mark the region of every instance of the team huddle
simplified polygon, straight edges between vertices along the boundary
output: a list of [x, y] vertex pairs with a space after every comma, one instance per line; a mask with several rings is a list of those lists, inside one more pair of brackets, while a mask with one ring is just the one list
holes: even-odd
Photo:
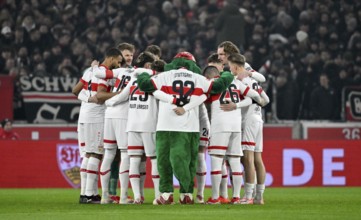
[[[195, 58], [189, 52], [179, 52], [168, 65], [160, 59], [160, 50], [155, 46], [149, 47], [136, 58], [132, 67], [134, 45], [123, 43], [107, 51], [103, 62], [93, 61], [91, 65], [84, 73], [80, 81], [73, 89], [73, 93], [82, 101], [78, 123], [78, 139], [82, 160], [80, 172], [81, 182], [80, 203], [97, 203], [142, 204], [144, 200], [145, 165], [147, 156], [151, 162], [151, 173], [154, 189], [154, 205], [174, 204], [173, 191], [173, 175], [178, 179], [180, 186], [179, 204], [264, 204], [263, 195], [265, 187], [265, 168], [262, 160], [263, 142], [263, 124], [261, 108], [269, 103], [269, 99], [258, 83], [266, 81], [264, 76], [252, 69], [233, 43], [226, 41], [218, 45], [217, 52], [208, 58], [208, 66], [202, 70], [197, 66]], [[206, 149], [211, 159], [211, 166], [212, 196], [205, 201], [204, 197], [205, 178], [207, 170], [205, 159]], [[232, 197], [228, 199], [228, 175], [232, 184]], [[135, 198], [128, 197], [128, 185], [129, 181]], [[98, 179], [100, 175], [102, 195], [98, 194]], [[193, 199], [194, 179], [197, 183], [196, 197]], [[242, 177], [244, 180], [244, 193], [241, 197]], [[120, 196], [117, 196], [118, 177], [120, 184]], [[228, 66], [230, 71], [224, 71], [224, 66]]]

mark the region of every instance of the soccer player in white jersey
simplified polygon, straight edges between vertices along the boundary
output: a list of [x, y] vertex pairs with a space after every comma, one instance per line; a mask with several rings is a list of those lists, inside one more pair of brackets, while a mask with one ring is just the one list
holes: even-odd
[[[102, 199], [101, 203], [104, 204], [113, 203], [109, 195], [109, 182], [111, 165], [116, 155], [117, 149], [120, 149], [120, 155], [119, 176], [121, 188], [119, 204], [127, 204], [133, 202], [128, 199], [129, 169], [129, 157], [127, 151], [127, 138], [126, 127], [128, 115], [128, 103], [124, 102], [112, 107], [107, 107], [105, 113], [104, 136], [104, 144], [105, 152], [102, 164], [100, 169], [102, 190]], [[97, 98], [103, 102], [119, 93], [128, 83], [131, 78], [130, 74], [132, 70], [128, 68], [118, 68], [111, 71], [108, 70], [101, 65], [100, 66], [94, 65], [93, 68], [94, 75], [99, 78], [107, 79], [116, 78], [112, 92], [103, 92], [97, 94]], [[108, 86], [111, 80], [108, 80]]]
[[[99, 168], [100, 161], [104, 152], [103, 143], [104, 117], [105, 105], [95, 97], [98, 92], [106, 91], [108, 87], [106, 86], [105, 82], [95, 77], [93, 73], [93, 69], [89, 68], [84, 73], [80, 81], [73, 89], [73, 94], [78, 94], [78, 98], [82, 101], [81, 110], [79, 116], [79, 137], [85, 145], [85, 151], [86, 153], [81, 165], [81, 179], [86, 182], [85, 187], [83, 183], [82, 184], [81, 195], [85, 196], [86, 203], [90, 203], [99, 202], [99, 196], [94, 195], [94, 192], [97, 192], [98, 181], [97, 177]], [[120, 51], [115, 48], [107, 50], [105, 62], [104, 63], [107, 67], [107, 69], [117, 68], [121, 59]], [[83, 88], [79, 93], [79, 88], [83, 87]]]
[[[141, 158], [144, 154], [151, 159], [152, 169], [152, 176], [155, 193], [155, 198], [159, 198], [159, 175], [157, 167], [157, 162], [155, 150], [155, 134], [158, 110], [158, 104], [152, 94], [143, 92], [137, 87], [136, 78], [132, 77], [131, 81], [128, 84], [122, 91], [121, 93], [106, 101], [106, 105], [110, 107], [123, 102], [129, 99], [129, 106], [127, 126], [126, 130], [128, 133], [128, 154], [130, 157], [130, 163], [129, 176], [134, 195], [134, 203], [139, 204], [143, 203], [144, 198], [142, 198], [140, 187], [140, 168]], [[150, 52], [143, 52], [137, 57], [135, 65], [138, 67], [143, 67], [150, 70], [150, 67], [155, 58]]]
[[[224, 66], [225, 66], [219, 58], [217, 53], [212, 53], [207, 59], [208, 65], [209, 66], [204, 69], [209, 73], [204, 74], [207, 79], [212, 79], [216, 77], [219, 77], [219, 73], [224, 71]], [[222, 178], [220, 186], [220, 202], [223, 204], [227, 204], [231, 201], [228, 198], [228, 176], [227, 161], [225, 157], [223, 164], [222, 162]], [[208, 115], [212, 115], [210, 113], [210, 106], [207, 106], [208, 111]], [[210, 67], [215, 67], [216, 69], [215, 71], [213, 68]]]
[[[212, 197], [208, 199], [207, 204], [220, 204], [219, 192], [221, 179], [221, 169], [224, 156], [226, 156], [232, 172], [231, 174], [233, 182], [233, 195], [230, 203], [235, 204], [240, 204], [240, 194], [242, 178], [242, 171], [240, 161], [240, 157], [243, 155], [241, 147], [241, 107], [246, 106], [251, 104], [251, 99], [248, 97], [252, 97], [259, 101], [260, 101], [260, 97], [258, 93], [235, 78], [226, 91], [218, 95], [214, 95], [210, 97], [212, 103], [211, 134], [210, 144], [208, 148], [209, 153], [211, 156], [211, 168], [212, 190]], [[240, 55], [242, 59], [235, 61], [241, 66], [240, 71], [245, 72], [244, 66], [245, 62], [245, 58]], [[237, 72], [233, 69], [231, 69], [232, 73], [236, 76], [239, 72]]]
[[[111, 165], [110, 177], [109, 184], [109, 191], [110, 197], [115, 203], [119, 203], [120, 198], [117, 194], [118, 181], [119, 177], [119, 171], [120, 155], [120, 151], [119, 148], [116, 152], [116, 155]], [[122, 66], [129, 68], [132, 68], [133, 54], [134, 56], [135, 49], [134, 45], [125, 42], [118, 44], [117, 48], [121, 51], [123, 59]]]
[[[236, 54], [234, 53], [240, 54], [240, 52], [237, 46], [231, 42], [229, 41], [224, 41], [218, 45], [217, 51], [218, 57], [224, 65], [228, 66], [228, 57], [232, 54]], [[248, 75], [249, 76], [255, 79], [259, 82], [265, 82], [266, 80], [264, 76], [256, 71], [246, 62], [244, 67], [245, 67], [246, 70]]]
[[[170, 103], [160, 101], [156, 136], [156, 140], [158, 164], [158, 168], [160, 176], [160, 188], [161, 195], [157, 202], [159, 204], [173, 204], [173, 172], [180, 184], [180, 204], [193, 204], [193, 195], [194, 177], [196, 173], [196, 163], [198, 151], [199, 139], [199, 108], [194, 108], [182, 115], [175, 114], [173, 107]], [[151, 78], [148, 74], [142, 74], [138, 76], [138, 85], [141, 90], [148, 92], [153, 92], [158, 89], [170, 94], [174, 95], [179, 99], [186, 103], [193, 96], [199, 96], [205, 93], [219, 93], [225, 90], [229, 84], [233, 80], [233, 76], [229, 73], [225, 73], [218, 79], [212, 82], [208, 81], [205, 77], [199, 75], [200, 69], [196, 64], [193, 55], [187, 52], [181, 52], [176, 55], [172, 62], [165, 66], [166, 71]]]
[[[241, 204], [264, 204], [263, 197], [265, 178], [266, 173], [262, 158], [263, 144], [263, 124], [261, 108], [262, 107], [269, 103], [269, 98], [259, 85], [257, 81], [240, 73], [238, 79], [242, 81], [246, 85], [252, 88], [258, 92], [264, 100], [261, 105], [254, 101], [250, 106], [242, 107], [242, 147], [244, 154], [242, 161], [247, 174], [245, 177], [245, 192], [244, 196], [241, 200]], [[253, 197], [254, 183], [255, 175], [257, 175], [256, 195], [254, 199]], [[240, 67], [237, 63], [231, 62], [229, 64], [233, 70]], [[236, 60], [238, 55], [231, 55], [229, 60]]]

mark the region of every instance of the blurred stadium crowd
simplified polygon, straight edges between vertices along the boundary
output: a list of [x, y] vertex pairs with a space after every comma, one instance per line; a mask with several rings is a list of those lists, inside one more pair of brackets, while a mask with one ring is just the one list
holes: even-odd
[[[162, 59], [169, 61], [179, 51], [187, 50], [194, 54], [200, 67], [205, 67], [209, 55], [217, 50], [217, 44], [227, 39], [238, 45], [252, 67], [268, 77], [268, 91], [276, 90], [277, 115], [279, 119], [327, 119], [336, 120], [340, 119], [341, 100], [341, 91], [344, 86], [361, 84], [361, 1], [343, 0], [338, 1], [328, 0], [313, 1], [301, 0], [173, 0], [166, 1], [146, 0], [21, 0], [1, 0], [0, 21], [1, 26], [0, 43], [1, 52], [0, 63], [0, 74], [10, 75], [16, 78], [25, 75], [52, 76], [69, 76], [80, 77], [82, 72], [94, 58], [101, 60], [106, 49], [119, 43], [126, 42], [134, 44], [136, 48], [136, 55], [151, 44], [159, 45], [162, 50]], [[22, 107], [19, 99], [15, 104], [14, 108]], [[20, 91], [20, 87], [16, 86], [17, 95]]]

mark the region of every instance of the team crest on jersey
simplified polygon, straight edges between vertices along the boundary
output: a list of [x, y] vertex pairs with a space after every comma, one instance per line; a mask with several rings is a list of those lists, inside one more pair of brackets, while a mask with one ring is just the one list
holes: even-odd
[[57, 147], [57, 160], [59, 169], [63, 176], [70, 185], [74, 188], [79, 188], [80, 186], [80, 172], [81, 160], [79, 152], [79, 148], [77, 144], [58, 144]]

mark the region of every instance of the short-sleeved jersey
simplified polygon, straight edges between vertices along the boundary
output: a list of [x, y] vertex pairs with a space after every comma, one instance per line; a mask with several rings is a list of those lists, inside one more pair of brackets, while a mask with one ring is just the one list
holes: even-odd
[[142, 132], [155, 132], [156, 130], [157, 119], [158, 111], [158, 105], [157, 101], [152, 94], [141, 91], [137, 85], [136, 79], [132, 79], [129, 84], [124, 90], [124, 92], [129, 92], [129, 108], [127, 126], [127, 131]]
[[220, 94], [215, 95], [211, 95], [210, 99], [211, 103], [211, 133], [226, 132], [241, 132], [241, 124], [242, 118], [241, 109], [237, 108], [236, 110], [230, 111], [224, 111], [220, 109], [220, 104], [227, 104], [226, 98], [231, 99], [233, 103], [238, 103], [244, 99], [248, 92], [250, 88], [245, 85], [240, 81], [235, 79], [225, 91]]
[[[101, 105], [93, 103], [82, 102], [79, 115], [79, 123], [99, 123], [104, 122], [104, 119], [105, 105], [101, 104]], [[106, 86], [104, 81], [99, 79], [94, 76], [93, 77], [92, 68], [87, 68], [89, 69], [85, 70], [83, 75], [81, 79], [80, 80], [83, 84], [84, 85], [82, 89], [87, 91], [89, 94], [89, 96], [94, 96], [97, 92], [98, 86]]]
[[[131, 72], [134, 70], [132, 69], [123, 68], [120, 68], [112, 70], [117, 77], [115, 81], [114, 85], [112, 89], [112, 92], [118, 92], [125, 88], [130, 81], [131, 79]], [[128, 111], [129, 107], [127, 101], [125, 101], [115, 106], [109, 107], [106, 108], [105, 114], [105, 118], [116, 118], [127, 119], [128, 117]], [[107, 82], [109, 87], [112, 83], [110, 82], [113, 80], [108, 80]]]
[[[262, 117], [261, 106], [259, 105], [254, 101], [252, 101], [252, 104], [248, 106], [240, 108], [242, 109], [242, 117], [244, 121], [248, 116], [252, 115], [256, 115]], [[247, 77], [242, 80], [243, 83], [256, 91], [257, 91], [260, 95], [262, 91], [262, 87], [258, 84], [258, 82], [250, 77]]]
[[[176, 70], [172, 70], [156, 75], [151, 78], [151, 81], [156, 89], [161, 90], [166, 93], [173, 95], [178, 98], [190, 100], [190, 97], [195, 95], [199, 96], [205, 93], [210, 92], [212, 86], [212, 82], [208, 80], [204, 77], [200, 75], [185, 69], [180, 69]], [[194, 108], [188, 111], [184, 114], [180, 116], [176, 115], [173, 110], [175, 106], [169, 103], [159, 102], [159, 111], [157, 127], [157, 131], [174, 131], [195, 132], [199, 132], [199, 108]]]

